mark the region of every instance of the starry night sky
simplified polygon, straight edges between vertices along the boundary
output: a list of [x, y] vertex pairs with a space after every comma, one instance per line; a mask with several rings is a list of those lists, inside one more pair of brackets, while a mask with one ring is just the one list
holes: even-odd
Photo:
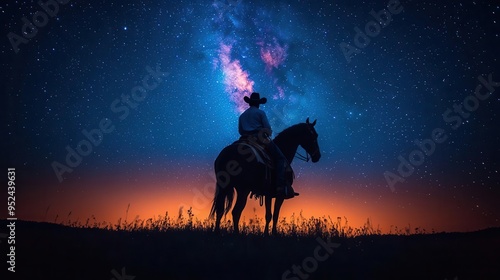
[[[17, 169], [19, 216], [31, 220], [49, 220], [69, 212], [83, 220], [91, 215], [112, 221], [123, 216], [129, 202], [132, 214], [145, 218], [170, 211], [175, 213], [180, 205], [192, 206], [200, 219], [206, 218], [213, 195], [213, 161], [222, 148], [236, 140], [238, 115], [245, 107], [242, 98], [257, 90], [270, 101], [260, 108], [266, 111], [275, 133], [309, 118], [316, 119], [322, 158], [315, 164], [295, 160], [293, 164], [297, 178], [294, 186], [301, 196], [285, 203], [283, 210], [285, 215], [302, 211], [308, 215], [346, 216], [356, 226], [370, 218], [387, 231], [391, 225], [408, 225], [440, 230], [473, 230], [500, 225], [500, 141], [498, 114], [500, 107], [498, 91], [488, 94], [485, 86], [480, 90], [484, 100], [470, 98], [463, 108], [478, 107], [470, 112], [456, 109], [481, 83], [478, 77], [500, 82], [500, 4], [489, 1], [401, 1], [396, 7], [404, 10], [391, 15], [392, 20], [367, 42], [355, 41], [356, 27], [363, 31], [374, 18], [370, 13], [386, 9], [389, 1], [255, 1], [233, 0], [199, 1], [126, 1], [67, 1], [27, 43], [19, 43], [17, 54], [9, 40], [9, 31], [22, 36], [23, 16], [32, 21], [33, 13], [44, 10], [34, 1], [10, 1], [0, 4], [3, 31], [1, 88], [5, 97], [3, 145], [6, 155], [3, 165]], [[407, 159], [410, 153], [418, 148], [414, 141], [431, 138], [434, 129], [442, 129], [446, 138], [403, 182], [397, 182], [392, 192], [384, 175], [388, 172], [398, 175], [399, 156]], [[82, 131], [96, 129], [103, 120], [113, 127], [71, 173], [65, 172], [59, 181], [53, 168], [54, 161], [66, 165], [67, 145], [74, 150], [85, 137]], [[131, 92], [152, 71], [164, 73], [148, 80], [155, 88], [144, 92], [140, 102], [130, 99]], [[346, 57], [341, 45], [359, 49]]]

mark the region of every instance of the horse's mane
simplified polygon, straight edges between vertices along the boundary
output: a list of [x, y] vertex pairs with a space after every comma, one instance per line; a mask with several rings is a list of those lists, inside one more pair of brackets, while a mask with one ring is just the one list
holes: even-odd
[[279, 140], [285, 135], [294, 135], [300, 132], [302, 132], [301, 128], [306, 124], [304, 123], [299, 123], [294, 125], [293, 125], [285, 129], [279, 133], [278, 134], [275, 138], [275, 140]]

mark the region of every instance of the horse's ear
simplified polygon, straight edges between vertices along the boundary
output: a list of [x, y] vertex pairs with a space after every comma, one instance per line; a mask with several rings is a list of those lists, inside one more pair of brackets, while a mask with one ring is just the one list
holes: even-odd
[[315, 125], [317, 121], [317, 118], [312, 124], [312, 126], [316, 126]]
[[310, 124], [309, 120], [309, 116], [306, 120], [306, 124]]

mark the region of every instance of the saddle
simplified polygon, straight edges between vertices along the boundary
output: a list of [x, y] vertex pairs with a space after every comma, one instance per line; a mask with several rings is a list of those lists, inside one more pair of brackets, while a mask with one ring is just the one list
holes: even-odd
[[[275, 161], [268, 150], [266, 143], [262, 143], [256, 136], [250, 135], [244, 135], [246, 136], [241, 136], [239, 140], [236, 141], [232, 144], [239, 145], [243, 145], [249, 148], [255, 157], [255, 161], [265, 167], [265, 177], [262, 185], [256, 187], [251, 193], [250, 198], [254, 197], [260, 199], [260, 203], [262, 206], [262, 200], [264, 195], [270, 194], [275, 196]], [[292, 185], [295, 175], [290, 165], [288, 163], [285, 172], [285, 179]]]
[[242, 136], [236, 141], [232, 144], [243, 145], [249, 148], [253, 153], [257, 162], [264, 165], [270, 169], [274, 169], [275, 164], [273, 158], [267, 148], [266, 144], [259, 141], [257, 137], [250, 135]]

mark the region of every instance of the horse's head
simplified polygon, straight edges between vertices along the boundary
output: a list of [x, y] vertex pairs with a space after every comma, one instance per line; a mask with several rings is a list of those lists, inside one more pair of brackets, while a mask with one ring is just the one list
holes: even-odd
[[321, 156], [319, 146], [317, 141], [318, 135], [314, 127], [316, 124], [316, 120], [310, 124], [309, 119], [308, 117], [305, 124], [306, 129], [301, 140], [300, 146], [302, 146], [307, 153], [311, 156], [312, 162], [318, 162]]

